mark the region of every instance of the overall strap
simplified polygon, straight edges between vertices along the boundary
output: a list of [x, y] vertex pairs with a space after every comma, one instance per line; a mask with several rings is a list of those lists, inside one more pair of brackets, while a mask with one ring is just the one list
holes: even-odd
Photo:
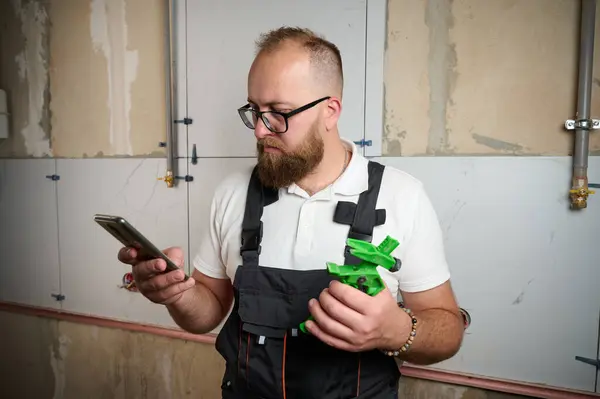
[[[338, 223], [350, 225], [348, 236], [350, 238], [371, 242], [373, 233], [374, 227], [384, 224], [386, 219], [386, 209], [376, 209], [376, 206], [385, 166], [379, 163], [373, 161], [369, 161], [368, 166], [368, 189], [360, 194], [357, 205], [352, 202], [340, 201], [337, 205], [334, 216], [334, 221]], [[354, 265], [363, 261], [350, 254], [348, 245], [345, 247], [345, 265]]]
[[263, 224], [261, 220], [264, 207], [270, 205], [278, 200], [278, 190], [274, 189], [265, 188], [259, 180], [257, 167], [255, 167], [252, 172], [248, 187], [244, 216], [242, 224], [240, 253], [243, 261], [243, 266], [258, 266], [261, 249], [261, 244], [263, 233]]

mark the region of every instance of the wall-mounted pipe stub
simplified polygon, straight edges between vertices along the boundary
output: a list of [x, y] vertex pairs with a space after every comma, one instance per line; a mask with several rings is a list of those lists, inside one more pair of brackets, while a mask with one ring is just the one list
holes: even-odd
[[[587, 207], [587, 200], [590, 194], [595, 194], [595, 191], [588, 189], [592, 186], [588, 184], [587, 175], [587, 149], [584, 154], [579, 154], [580, 157], [586, 156], [585, 169], [581, 169], [582, 162], [578, 159], [574, 161], [574, 165], [572, 187], [570, 191], [571, 203], [572, 208], [577, 209], [582, 209]], [[582, 119], [578, 120], [567, 120], [564, 127], [568, 130], [579, 130], [588, 132], [593, 129], [600, 129], [600, 120], [596, 119]]]
[[158, 177], [157, 180], [160, 180], [165, 181], [165, 182], [169, 188], [173, 187], [174, 185], [175, 180], [173, 171], [171, 170], [167, 170], [167, 172], [166, 176], [162, 177]]
[[577, 119], [566, 121], [565, 126], [568, 130], [575, 130], [575, 139], [573, 155], [573, 165], [572, 182], [570, 191], [571, 209], [583, 209], [587, 207], [588, 196], [593, 193], [588, 188], [588, 179], [587, 175], [589, 147], [589, 130], [598, 128], [600, 124], [597, 120], [591, 119], [590, 113], [592, 89], [595, 28], [596, 0], [581, 0], [581, 18], [579, 52], [578, 96], [577, 103]]

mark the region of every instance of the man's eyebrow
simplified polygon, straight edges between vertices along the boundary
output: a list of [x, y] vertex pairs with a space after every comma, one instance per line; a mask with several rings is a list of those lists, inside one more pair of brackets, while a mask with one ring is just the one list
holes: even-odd
[[[280, 108], [293, 109], [294, 107], [292, 104], [284, 102], [278, 101], [272, 101], [270, 102], [264, 103], [263, 105], [273, 108], [279, 107]], [[247, 98], [247, 100], [249, 104], [258, 105], [257, 102], [253, 101], [251, 98]]]

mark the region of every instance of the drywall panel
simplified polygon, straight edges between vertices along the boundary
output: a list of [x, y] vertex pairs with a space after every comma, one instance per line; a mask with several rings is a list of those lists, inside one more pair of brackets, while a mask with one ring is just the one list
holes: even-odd
[[448, 46], [453, 46], [452, 58], [449, 63], [448, 80], [451, 90], [448, 99], [445, 152], [469, 153], [532, 154], [565, 154], [569, 151], [571, 134], [563, 130], [564, 120], [575, 117], [579, 27], [579, 3], [568, 0], [546, 2], [542, 0], [519, 2], [494, 1], [490, 3], [470, 0], [452, 3], [452, 24], [447, 36]]
[[300, 2], [241, 0], [225, 2], [213, 0], [187, 1], [188, 71], [194, 71], [188, 75], [188, 116], [195, 121], [189, 128], [189, 145], [196, 144], [199, 157], [254, 156], [256, 147], [253, 132], [246, 127], [235, 110], [247, 103], [247, 75], [255, 54], [254, 43], [261, 33], [284, 25], [299, 26], [313, 29], [339, 46], [343, 58], [345, 81], [342, 115], [339, 124], [341, 134], [351, 140], [361, 140], [364, 136], [366, 0], [342, 0], [330, 1], [308, 0]]
[[165, 140], [166, 121], [166, 84], [165, 79], [167, 26], [165, 22], [166, 2], [162, 0], [87, 0], [74, 2], [53, 0], [49, 9], [50, 28], [50, 63], [52, 134], [52, 146], [55, 156], [73, 158], [116, 156], [161, 156], [165, 153], [158, 143]]
[[385, 22], [387, 17], [387, 0], [367, 0], [365, 66], [365, 124], [364, 133], [365, 141], [364, 156], [382, 156], [382, 139], [384, 131], [384, 107], [385, 95], [384, 78], [385, 48], [387, 33], [387, 26]]
[[0, 88], [7, 91], [11, 133], [9, 138], [0, 142], [0, 157], [24, 157], [29, 158], [51, 156], [51, 130], [49, 112], [49, 49], [49, 34], [51, 23], [48, 13], [50, 7], [48, 1], [32, 0], [30, 1], [0, 1], [0, 8], [0, 84]]
[[48, 178], [55, 174], [55, 161], [50, 159], [36, 160], [26, 160], [0, 160], [0, 300], [35, 306], [60, 309], [60, 303], [51, 295], [60, 294], [56, 189], [56, 182]]
[[[447, 157], [409, 157], [405, 158], [383, 158], [379, 160], [407, 172], [424, 182], [441, 222], [454, 286], [459, 302], [472, 316], [472, 322], [460, 351], [454, 358], [433, 367], [485, 376], [590, 391], [594, 391], [595, 368], [575, 360], [575, 356], [594, 357], [597, 353], [600, 294], [598, 287], [600, 280], [600, 247], [597, 242], [600, 234], [600, 197], [591, 196], [587, 210], [569, 211], [568, 193], [571, 158], [565, 157], [478, 157], [469, 158]], [[600, 158], [590, 158], [590, 182], [600, 181]]]
[[[580, 2], [568, 0], [544, 1], [469, 0], [416, 2], [411, 0], [389, 0], [385, 77], [386, 99], [384, 154], [391, 156], [435, 155], [568, 155], [572, 147], [572, 134], [563, 129], [565, 120], [575, 117], [576, 106]], [[592, 115], [597, 118], [600, 114], [600, 87], [596, 78], [593, 86]], [[600, 77], [600, 40], [595, 41], [594, 76]], [[600, 151], [600, 135], [592, 133], [590, 149]], [[596, 31], [600, 34], [600, 8], [597, 8]]]
[[93, 221], [94, 213], [105, 213], [123, 216], [160, 249], [179, 245], [187, 256], [188, 235], [187, 216], [187, 186], [183, 184], [176, 188], [167, 188], [166, 183], [157, 179], [164, 176], [166, 164], [164, 159], [147, 158], [143, 159], [120, 159], [58, 160], [57, 171], [61, 178], [58, 188], [60, 231], [61, 281], [65, 297], [63, 308], [70, 311], [150, 324], [174, 325], [166, 310], [161, 306], [152, 303], [140, 294], [122, 288], [122, 276], [132, 268], [117, 261], [117, 252], [122, 245]]
[[[429, 110], [431, 90], [429, 86], [429, 57], [434, 55], [430, 53], [429, 34], [425, 16], [425, 8], [436, 3], [408, 0], [389, 0], [387, 14], [387, 35], [384, 76], [385, 86], [385, 105], [384, 134], [382, 146], [383, 154], [393, 156], [420, 154], [426, 151], [430, 126]], [[431, 63], [432, 67], [439, 68], [438, 64]]]

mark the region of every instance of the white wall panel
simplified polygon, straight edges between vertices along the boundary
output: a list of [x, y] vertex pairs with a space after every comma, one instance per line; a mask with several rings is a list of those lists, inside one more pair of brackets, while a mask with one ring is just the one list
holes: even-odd
[[[402, 169], [423, 181], [437, 211], [443, 229], [453, 284], [461, 306], [470, 311], [472, 322], [461, 350], [455, 357], [434, 367], [491, 377], [593, 391], [596, 372], [594, 367], [575, 360], [575, 356], [594, 358], [597, 352], [600, 299], [600, 246], [597, 241], [600, 234], [600, 196], [591, 196], [588, 208], [581, 211], [569, 211], [568, 193], [571, 159], [536, 157], [483, 157], [479, 158], [439, 157], [379, 158], [382, 162]], [[590, 161], [590, 182], [600, 181], [600, 158], [594, 156]]]
[[[117, 253], [121, 244], [93, 221], [95, 213], [115, 214], [124, 217], [158, 247], [162, 249], [173, 246], [181, 246], [187, 256], [187, 188], [185, 182], [176, 188], [168, 188], [164, 182], [156, 179], [165, 175], [166, 159], [118, 159], [58, 160], [57, 171], [61, 178], [58, 191], [60, 226], [61, 279], [65, 296], [64, 309], [75, 312], [145, 323], [175, 326], [164, 307], [154, 304], [138, 293], [130, 292], [120, 287], [123, 275], [132, 268], [117, 261]], [[183, 171], [186, 167], [183, 160], [180, 165]]]
[[60, 309], [60, 303], [52, 295], [60, 295], [56, 189], [56, 182], [46, 177], [55, 174], [55, 161], [51, 159], [0, 159], [0, 300], [35, 306]]
[[[364, 136], [365, 106], [365, 91], [366, 0], [307, 0], [303, 1], [245, 0], [224, 1], [210, 0], [187, 1], [188, 114], [195, 121], [189, 128], [189, 149], [196, 143], [199, 156], [210, 157], [251, 156], [255, 155], [255, 139], [252, 131], [243, 124], [236, 110], [247, 103], [247, 75], [255, 54], [255, 41], [261, 33], [285, 25], [311, 28], [336, 44], [340, 48], [344, 65], [345, 82], [342, 114], [339, 125], [343, 135], [350, 140], [361, 140]], [[383, 48], [384, 42], [380, 40], [379, 45]], [[385, 25], [385, 19], [379, 23]]]

